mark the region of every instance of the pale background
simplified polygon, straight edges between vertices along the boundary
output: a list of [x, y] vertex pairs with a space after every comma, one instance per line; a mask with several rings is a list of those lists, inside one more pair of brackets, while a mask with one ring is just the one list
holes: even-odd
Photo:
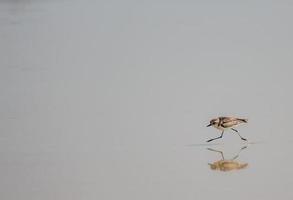
[[[292, 80], [293, 26], [293, 1], [164, 1], [150, 0], [146, 1], [20, 0], [1, 0], [0, 5], [0, 187], [0, 198], [4, 200], [109, 200], [123, 199], [127, 200], [230, 199], [246, 200], [251, 199], [281, 200], [293, 199], [292, 117], [293, 109]], [[248, 138], [249, 143], [242, 142], [236, 134], [228, 131], [222, 140], [213, 142], [214, 146], [206, 146], [204, 141], [219, 134], [217, 130], [205, 127], [210, 119], [221, 115], [227, 115], [249, 118], [249, 123], [238, 128], [243, 137]], [[248, 145], [247, 149], [243, 150], [237, 160], [249, 164], [248, 168], [231, 172], [212, 171], [207, 164], [221, 159], [220, 154], [208, 151], [207, 147], [223, 151], [228, 158], [235, 156], [241, 147]]]

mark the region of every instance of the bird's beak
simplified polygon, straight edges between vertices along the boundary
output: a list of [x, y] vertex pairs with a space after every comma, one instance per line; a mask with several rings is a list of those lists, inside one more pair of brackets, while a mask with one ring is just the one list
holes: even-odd
[[205, 127], [209, 127], [213, 124], [210, 124]]

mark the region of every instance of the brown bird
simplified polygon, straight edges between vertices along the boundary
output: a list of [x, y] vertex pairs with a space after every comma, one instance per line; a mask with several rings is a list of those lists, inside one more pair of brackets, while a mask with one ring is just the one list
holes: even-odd
[[241, 139], [247, 141], [247, 139], [243, 138], [236, 129], [232, 128], [242, 123], [247, 123], [247, 119], [244, 119], [232, 117], [219, 117], [211, 120], [209, 125], [207, 125], [207, 127], [212, 126], [222, 131], [221, 136], [207, 140], [206, 142], [210, 142], [214, 140], [222, 138], [223, 135], [225, 130], [230, 129], [234, 131], [238, 134]]
[[209, 163], [210, 168], [213, 170], [217, 170], [227, 172], [227, 171], [243, 169], [247, 167], [248, 165], [248, 163], [241, 163], [235, 160], [238, 158], [239, 154], [243, 149], [247, 148], [246, 146], [242, 148], [241, 148], [237, 155], [233, 158], [231, 159], [225, 159], [222, 151], [215, 150], [210, 148], [208, 148], [208, 150], [220, 153], [222, 158], [221, 160], [216, 161], [212, 163]]

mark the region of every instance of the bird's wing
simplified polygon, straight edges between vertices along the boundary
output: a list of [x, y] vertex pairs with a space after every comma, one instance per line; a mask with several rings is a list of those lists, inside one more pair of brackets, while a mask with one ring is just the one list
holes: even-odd
[[239, 122], [236, 118], [230, 118], [224, 117], [226, 118], [222, 118], [221, 122], [222, 120], [221, 126], [225, 128], [233, 127], [234, 126], [240, 123]]

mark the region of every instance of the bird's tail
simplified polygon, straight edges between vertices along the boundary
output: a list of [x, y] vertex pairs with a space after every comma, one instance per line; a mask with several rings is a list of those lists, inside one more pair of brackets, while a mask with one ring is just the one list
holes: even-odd
[[241, 122], [247, 123], [248, 121], [248, 119], [242, 119], [238, 118], [238, 120], [243, 121]]
[[242, 169], [247, 167], [248, 165], [248, 163], [244, 163], [246, 164], [240, 164], [238, 168], [236, 169]]

